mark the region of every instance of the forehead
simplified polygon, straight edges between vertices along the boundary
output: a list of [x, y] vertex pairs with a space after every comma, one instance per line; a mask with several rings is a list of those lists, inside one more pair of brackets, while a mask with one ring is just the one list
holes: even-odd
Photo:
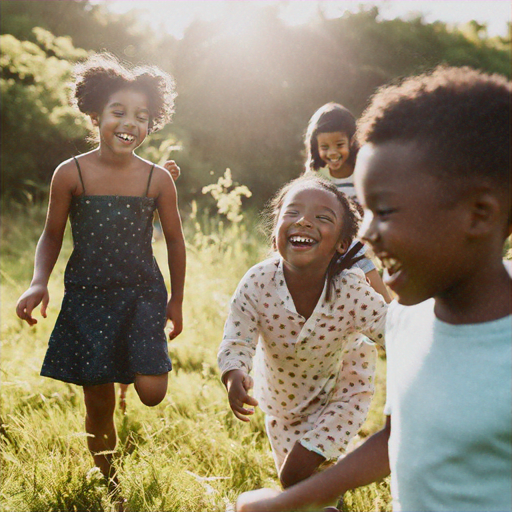
[[342, 210], [340, 202], [334, 193], [320, 186], [312, 184], [297, 184], [290, 189], [285, 196], [283, 202], [283, 207], [293, 204], [310, 205], [320, 208], [324, 207], [336, 211]]
[[[424, 150], [413, 142], [392, 141], [380, 144], [367, 144], [363, 146], [358, 154], [354, 175], [354, 182], [359, 194], [367, 201], [375, 196], [399, 196], [405, 198], [441, 193], [441, 181], [428, 171], [428, 165], [424, 156]], [[437, 198], [431, 197], [432, 201]]]
[[128, 106], [128, 105], [146, 109], [148, 108], [148, 99], [147, 95], [143, 92], [139, 90], [132, 88], [128, 87], [119, 90], [110, 95], [107, 102], [107, 107], [116, 104]]
[[317, 139], [319, 143], [335, 143], [348, 140], [348, 135], [344, 132], [336, 131], [338, 132], [325, 132], [317, 134]]

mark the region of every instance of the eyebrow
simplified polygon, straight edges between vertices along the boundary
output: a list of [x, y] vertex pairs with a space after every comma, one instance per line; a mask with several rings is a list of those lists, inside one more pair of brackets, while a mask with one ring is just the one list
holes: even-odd
[[[113, 103], [108, 105], [108, 109], [109, 108], [125, 107], [125, 105], [119, 102], [115, 102]], [[149, 109], [145, 108], [142, 108], [138, 111], [146, 113], [149, 115]]]
[[[326, 206], [321, 206], [320, 208], [329, 212], [336, 218], [337, 218], [337, 215], [335, 211], [330, 208]], [[292, 207], [296, 207], [301, 205], [303, 203], [290, 203], [285, 207], [287, 208]]]

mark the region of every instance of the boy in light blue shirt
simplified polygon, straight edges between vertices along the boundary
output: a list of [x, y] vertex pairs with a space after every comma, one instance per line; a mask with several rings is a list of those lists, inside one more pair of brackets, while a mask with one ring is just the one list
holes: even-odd
[[387, 271], [386, 284], [395, 292], [398, 301], [389, 307], [386, 329], [388, 372], [385, 427], [333, 467], [281, 493], [270, 490], [251, 491], [238, 497], [237, 511], [285, 511], [318, 508], [350, 489], [381, 479], [390, 473], [394, 511], [418, 512], [453, 511], [512, 511], [512, 322], [511, 279], [501, 260], [504, 243], [511, 232], [511, 83], [501, 76], [487, 75], [471, 69], [440, 67], [431, 73], [407, 79], [401, 84], [380, 89], [359, 122], [358, 136], [362, 146], [355, 169], [355, 185], [366, 212], [362, 238], [369, 243]]

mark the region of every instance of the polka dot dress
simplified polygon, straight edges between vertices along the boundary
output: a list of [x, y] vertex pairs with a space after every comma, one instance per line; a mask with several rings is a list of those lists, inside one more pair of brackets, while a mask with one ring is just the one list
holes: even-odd
[[163, 278], [152, 253], [153, 216], [156, 206], [156, 197], [87, 195], [83, 195], [74, 197], [71, 204], [70, 215], [74, 248], [65, 272], [65, 292], [60, 313], [50, 339], [43, 365], [41, 375], [80, 385], [94, 385], [115, 382], [128, 384], [134, 382], [135, 374], [154, 375], [166, 373], [171, 370], [165, 333], [167, 292]]
[[326, 285], [313, 313], [306, 319], [297, 312], [285, 280], [282, 259], [272, 258], [253, 266], [242, 279], [232, 299], [218, 355], [218, 363], [222, 375], [233, 369], [240, 369], [249, 373], [254, 369], [254, 395], [266, 416], [266, 424], [276, 464], [279, 469], [284, 459], [296, 442], [328, 459], [334, 459], [342, 454], [365, 420], [374, 390], [376, 351], [374, 346], [366, 342], [366, 337], [382, 345], [387, 306], [382, 296], [373, 290], [360, 269], [344, 270], [335, 278], [332, 301], [326, 299]]

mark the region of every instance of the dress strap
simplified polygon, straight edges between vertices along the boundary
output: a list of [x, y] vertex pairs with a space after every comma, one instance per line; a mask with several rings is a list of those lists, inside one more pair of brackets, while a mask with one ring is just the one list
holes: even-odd
[[79, 165], [78, 161], [76, 157], [73, 157], [75, 161], [79, 176], [80, 181], [83, 189], [83, 191], [82, 195], [85, 195], [85, 187], [82, 174], [81, 169]]
[[145, 197], [147, 197], [149, 192], [150, 184], [152, 178], [153, 170], [154, 170], [155, 164], [153, 164], [151, 168], [147, 184], [146, 192], [145, 193]]

